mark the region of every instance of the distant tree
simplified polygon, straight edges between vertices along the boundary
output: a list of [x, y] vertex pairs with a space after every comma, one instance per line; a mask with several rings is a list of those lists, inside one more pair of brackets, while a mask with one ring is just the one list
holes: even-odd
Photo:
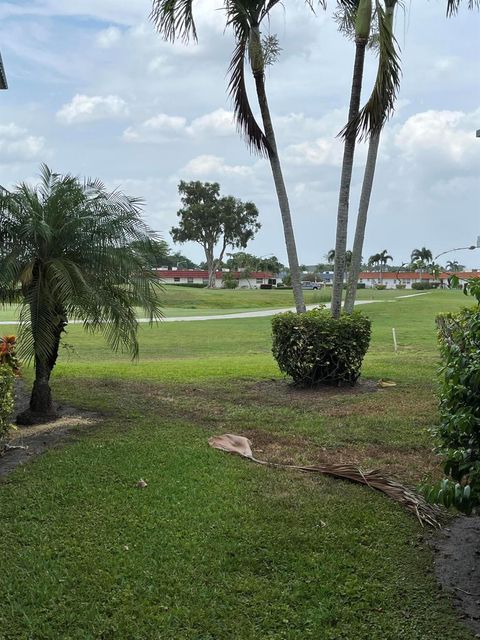
[[382, 252], [370, 256], [369, 260], [369, 264], [373, 266], [379, 266], [380, 274], [380, 283], [383, 283], [383, 273], [384, 267], [387, 263], [388, 260], [393, 260], [392, 256], [387, 253], [387, 250], [383, 250]]
[[[215, 271], [222, 262], [227, 248], [232, 247], [244, 248], [254, 236], [261, 226], [258, 220], [258, 210], [252, 202], [244, 202], [231, 196], [220, 197], [220, 187], [218, 183], [204, 183], [197, 181], [188, 182], [180, 181], [178, 188], [183, 206], [176, 214], [180, 219], [178, 227], [173, 227], [170, 232], [174, 241], [180, 243], [191, 241], [200, 244], [204, 250], [209, 278], [208, 287], [215, 288]], [[213, 256], [217, 245], [220, 245], [218, 257]]]
[[[147, 257], [152, 268], [158, 268], [165, 267], [170, 268], [182, 266], [184, 268], [191, 269], [198, 268], [196, 264], [178, 251], [174, 253], [171, 252], [171, 249], [166, 241], [162, 240], [154, 240], [151, 244], [151, 251]], [[131, 247], [136, 250], [138, 242], [131, 242]]]
[[414, 249], [411, 254], [411, 258], [412, 262], [422, 262], [424, 266], [433, 260], [432, 252], [428, 249], [425, 246], [420, 249]]
[[257, 257], [255, 255], [244, 252], [237, 252], [235, 253], [227, 253], [228, 258], [224, 263], [226, 268], [236, 270], [263, 271], [268, 271], [274, 274], [276, 274], [284, 270], [284, 265], [280, 262], [276, 256]]
[[460, 264], [458, 261], [454, 260], [455, 261], [447, 261], [446, 265], [446, 269], [449, 271], [453, 272], [458, 271], [462, 271], [465, 269], [465, 265]]
[[75, 176], [55, 174], [43, 164], [38, 185], [19, 184], [13, 192], [0, 194], [0, 303], [16, 301], [20, 303], [19, 351], [21, 356], [34, 360], [34, 382], [28, 410], [18, 416], [17, 422], [24, 424], [40, 421], [55, 414], [50, 385], [50, 377], [57, 360], [61, 338], [70, 318], [79, 318], [88, 331], [102, 331], [112, 349], [126, 348], [135, 357], [138, 353], [136, 306], [144, 308], [151, 320], [160, 317], [160, 285], [150, 266], [152, 247], [157, 239], [141, 218], [142, 201], [123, 195], [120, 191], [108, 192], [99, 180], [81, 180]]

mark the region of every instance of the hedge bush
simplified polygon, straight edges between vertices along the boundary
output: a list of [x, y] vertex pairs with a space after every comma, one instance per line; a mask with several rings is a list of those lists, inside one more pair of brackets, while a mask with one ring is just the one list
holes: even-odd
[[[437, 322], [441, 353], [443, 362], [440, 372], [441, 382], [440, 410], [441, 420], [435, 431], [440, 440], [439, 452], [444, 459], [445, 473], [458, 485], [455, 489], [462, 499], [457, 506], [468, 511], [474, 506], [480, 504], [480, 305], [452, 314], [443, 314], [437, 317]], [[468, 495], [468, 502], [464, 498], [465, 491]]]
[[396, 289], [400, 290], [402, 289], [406, 289], [406, 285], [404, 284], [396, 284]]
[[377, 290], [384, 290], [388, 287], [384, 284], [379, 284], [375, 285], [375, 287]]
[[273, 342], [272, 351], [281, 371], [292, 377], [295, 383], [304, 386], [313, 386], [317, 384], [346, 384], [354, 385], [359, 376], [362, 362], [369, 345], [371, 333], [371, 321], [359, 312], [355, 312], [350, 315], [343, 315], [338, 319], [334, 319], [328, 310], [318, 308], [302, 314], [290, 312], [276, 315], [272, 320]]
[[436, 288], [437, 285], [434, 284], [429, 282], [413, 282], [411, 286], [412, 289], [417, 290], [428, 290]]
[[171, 287], [172, 286], [181, 287], [196, 288], [200, 289], [208, 287], [206, 286], [208, 285], [201, 283], [172, 283]]

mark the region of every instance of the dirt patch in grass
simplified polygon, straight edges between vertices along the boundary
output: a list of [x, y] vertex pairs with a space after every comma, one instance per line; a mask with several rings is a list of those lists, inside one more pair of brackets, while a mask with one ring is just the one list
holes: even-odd
[[[93, 427], [99, 422], [100, 418], [99, 414], [91, 412], [81, 411], [73, 407], [65, 406], [57, 406], [58, 419], [40, 424], [26, 427], [19, 427], [11, 431], [7, 443], [4, 448], [0, 450], [0, 477], [6, 475], [18, 466], [26, 463], [34, 457], [43, 453], [48, 449], [61, 445], [72, 439], [76, 433]], [[22, 411], [28, 406], [29, 398], [29, 391], [20, 379], [15, 386], [15, 413]]]
[[248, 430], [241, 434], [251, 439], [255, 457], [277, 463], [314, 465], [324, 463], [342, 464], [347, 463], [357, 465], [363, 470], [382, 469], [386, 474], [413, 485], [417, 484], [426, 476], [435, 477], [438, 472], [438, 461], [434, 455], [429, 449], [422, 447], [402, 447], [380, 444], [349, 446], [327, 447], [320, 445], [300, 436], [290, 437], [281, 437], [275, 434], [257, 430]]
[[465, 624], [478, 634], [474, 637], [480, 637], [480, 517], [466, 517], [462, 516], [454, 519], [434, 540], [432, 544], [436, 554], [435, 561], [435, 574], [442, 587], [453, 595], [455, 605], [460, 611]]
[[256, 394], [268, 403], [282, 404], [303, 403], [319, 405], [323, 404], [325, 400], [337, 397], [346, 397], [355, 396], [378, 391], [379, 389], [378, 381], [363, 379], [359, 380], [354, 386], [347, 385], [343, 386], [319, 385], [311, 388], [299, 387], [284, 379], [273, 379], [244, 385], [246, 394]]

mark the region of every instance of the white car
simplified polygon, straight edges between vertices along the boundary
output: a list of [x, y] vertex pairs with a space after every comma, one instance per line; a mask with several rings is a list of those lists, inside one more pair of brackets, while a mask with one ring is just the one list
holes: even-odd
[[302, 289], [314, 290], [318, 290], [322, 288], [324, 286], [323, 282], [302, 281], [301, 284]]

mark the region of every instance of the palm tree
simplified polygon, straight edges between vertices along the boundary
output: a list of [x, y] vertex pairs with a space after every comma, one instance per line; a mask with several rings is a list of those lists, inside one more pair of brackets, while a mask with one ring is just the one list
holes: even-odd
[[[352, 262], [349, 272], [344, 307], [345, 313], [353, 313], [356, 296], [358, 278], [361, 268], [361, 260], [367, 219], [377, 160], [381, 131], [389, 114], [392, 112], [396, 95], [399, 85], [400, 72], [393, 33], [393, 18], [397, 0], [385, 0], [385, 11], [378, 11], [379, 57], [376, 82], [371, 96], [358, 118], [351, 123], [352, 130], [350, 135], [358, 135], [359, 128], [371, 128], [367, 158], [359, 203], [354, 241]], [[379, 120], [369, 123], [367, 119], [370, 112], [375, 115], [374, 101], [376, 95], [383, 112]]]
[[[262, 39], [260, 28], [263, 20], [268, 19], [271, 9], [278, 4], [281, 0], [226, 0], [225, 5], [227, 25], [233, 28], [236, 44], [229, 66], [230, 78], [228, 88], [234, 103], [234, 112], [237, 123], [252, 150], [268, 157], [270, 164], [282, 220], [293, 291], [297, 312], [304, 312], [305, 308], [297, 253], [290, 208], [265, 87], [265, 66], [274, 62], [279, 52], [278, 43], [274, 37]], [[174, 41], [178, 35], [187, 41], [191, 36], [195, 41], [197, 37], [192, 10], [192, 0], [153, 0], [153, 8], [150, 16], [158, 31], [167, 39]], [[246, 59], [249, 61], [255, 84], [263, 125], [263, 130], [256, 121], [251, 108], [246, 87], [245, 70]]]
[[[358, 134], [360, 130], [370, 133], [368, 152], [359, 204], [353, 250], [352, 265], [349, 272], [344, 308], [346, 313], [352, 313], [355, 303], [358, 279], [361, 268], [361, 259], [367, 218], [374, 178], [381, 132], [388, 116], [393, 110], [397, 92], [399, 87], [400, 71], [393, 33], [393, 17], [398, 0], [384, 0], [385, 10], [376, 1], [376, 11], [378, 26], [378, 38], [379, 58], [376, 83], [369, 100], [356, 119], [348, 124], [344, 131]], [[447, 16], [454, 15], [458, 10], [461, 0], [447, 0]], [[347, 32], [351, 31], [347, 12], [341, 24], [341, 29]], [[480, 6], [479, 0], [468, 0], [468, 9]]]
[[20, 303], [19, 352], [23, 358], [34, 360], [35, 376], [29, 409], [17, 418], [18, 423], [27, 424], [55, 414], [50, 385], [50, 377], [57, 360], [61, 338], [69, 319], [80, 319], [88, 331], [102, 331], [113, 350], [127, 349], [135, 358], [138, 354], [136, 307], [144, 308], [151, 321], [160, 318], [159, 283], [150, 266], [154, 249], [155, 236], [141, 219], [141, 201], [116, 191], [109, 193], [100, 181], [88, 179], [82, 182], [76, 177], [56, 174], [42, 164], [39, 185], [34, 187], [21, 182], [13, 192], [0, 194], [0, 303], [4, 304], [16, 301]]
[[425, 266], [433, 260], [432, 253], [430, 250], [425, 247], [420, 248], [422, 249], [414, 249], [411, 254], [411, 258], [412, 262], [421, 262]]
[[380, 274], [380, 284], [384, 283], [383, 282], [383, 268], [387, 263], [388, 260], [393, 260], [392, 256], [387, 253], [387, 250], [383, 250], [382, 252], [372, 255], [369, 259], [368, 264], [371, 265], [379, 266]]
[[[356, 133], [349, 130], [344, 137], [344, 149], [339, 194], [337, 217], [335, 256], [331, 309], [332, 317], [339, 318], [341, 310], [343, 285], [345, 267], [345, 257], [347, 238], [348, 216], [350, 189], [356, 140]], [[358, 2], [353, 2], [355, 18], [355, 56], [349, 106], [348, 121], [353, 121], [358, 116], [360, 104], [366, 46], [369, 40], [372, 11], [372, 0], [358, 0]]]
[[462, 271], [465, 267], [466, 266], [460, 264], [458, 261], [454, 260], [455, 261], [447, 261], [446, 265], [446, 269], [451, 272], [458, 271]]

